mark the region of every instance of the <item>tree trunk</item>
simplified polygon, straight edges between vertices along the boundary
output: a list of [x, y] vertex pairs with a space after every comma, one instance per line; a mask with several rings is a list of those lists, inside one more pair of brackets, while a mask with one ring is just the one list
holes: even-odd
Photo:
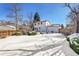
[[77, 22], [76, 20], [77, 25], [76, 29], [76, 33], [79, 33], [79, 21], [78, 14], [76, 14], [77, 18]]
[[77, 21], [77, 24], [76, 33], [79, 33], [79, 21]]

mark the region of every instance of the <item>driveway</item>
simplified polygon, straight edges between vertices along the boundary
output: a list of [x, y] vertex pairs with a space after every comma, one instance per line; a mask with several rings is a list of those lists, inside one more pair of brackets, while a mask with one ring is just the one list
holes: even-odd
[[3, 39], [0, 40], [0, 55], [1, 55], [4, 56], [2, 55], [9, 56], [18, 56], [16, 55], [23, 56], [77, 56], [77, 54], [69, 47], [68, 43], [65, 39], [65, 36], [63, 34], [57, 33], [53, 33], [55, 34], [44, 34], [40, 35], [30, 36], [24, 35], [26, 36], [22, 35], [24, 36], [13, 36]]

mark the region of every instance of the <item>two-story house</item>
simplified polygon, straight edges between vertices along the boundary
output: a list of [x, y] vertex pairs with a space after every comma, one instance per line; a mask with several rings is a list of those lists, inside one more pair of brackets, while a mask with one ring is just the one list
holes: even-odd
[[58, 33], [61, 28], [61, 25], [59, 24], [51, 24], [46, 20], [44, 21], [39, 21], [34, 23], [34, 31], [44, 33]]

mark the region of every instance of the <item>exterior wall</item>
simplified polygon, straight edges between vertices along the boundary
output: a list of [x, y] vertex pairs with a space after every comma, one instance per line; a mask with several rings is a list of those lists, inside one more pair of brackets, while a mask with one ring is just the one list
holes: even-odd
[[41, 26], [39, 27], [44, 26], [49, 26], [51, 24], [47, 21], [41, 21], [43, 22], [38, 22], [34, 23], [34, 27], [36, 27]]
[[51, 33], [55, 33], [59, 32], [59, 28], [57, 27], [49, 27], [45, 26], [47, 27], [43, 26], [45, 27], [36, 27], [36, 30], [34, 31], [40, 32]]
[[48, 32], [51, 33], [58, 33], [59, 32], [59, 28], [57, 27], [48, 27]]
[[40, 32], [52, 33], [54, 33], [59, 32], [59, 28], [57, 27], [53, 27], [43, 26], [39, 26], [37, 27], [33, 27], [36, 28], [35, 31]]
[[44, 26], [37, 26], [39, 27], [34, 27], [34, 30], [38, 32], [46, 32], [46, 27]]

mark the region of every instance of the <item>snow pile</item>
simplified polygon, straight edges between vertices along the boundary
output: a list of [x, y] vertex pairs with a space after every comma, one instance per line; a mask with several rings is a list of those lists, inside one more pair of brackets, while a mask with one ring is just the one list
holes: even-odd
[[74, 39], [74, 38], [79, 37], [79, 33], [75, 33], [68, 36], [68, 39], [69, 37], [71, 44], [72, 42]]
[[71, 40], [72, 39], [75, 37], [79, 37], [79, 33], [75, 33], [68, 36]]

